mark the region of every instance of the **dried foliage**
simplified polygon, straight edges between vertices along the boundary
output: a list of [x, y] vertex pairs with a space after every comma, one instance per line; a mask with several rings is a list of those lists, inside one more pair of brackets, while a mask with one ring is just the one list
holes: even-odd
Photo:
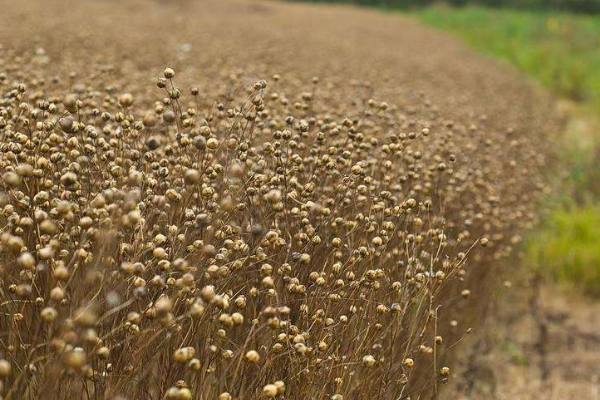
[[[252, 55], [264, 64], [235, 71], [227, 58], [212, 58], [210, 70], [218, 79], [200, 87], [178, 87], [178, 70], [167, 67], [153, 86], [142, 83], [143, 69], [119, 68], [116, 53], [101, 61], [71, 58], [73, 74], [49, 75], [51, 64], [45, 49], [21, 57], [17, 44], [0, 49], [0, 122], [1, 224], [0, 247], [0, 393], [4, 399], [247, 399], [259, 397], [300, 399], [415, 398], [427, 391], [437, 394], [438, 385], [449, 380], [448, 353], [471, 329], [458, 321], [473, 314], [465, 304], [476, 286], [484, 287], [493, 261], [509, 254], [521, 228], [531, 220], [533, 200], [543, 186], [538, 175], [545, 165], [543, 154], [535, 155], [535, 137], [517, 136], [514, 128], [484, 132], [470, 119], [449, 120], [423, 95], [413, 93], [396, 105], [377, 98], [377, 87], [366, 80], [332, 76], [317, 62], [321, 78], [303, 79], [303, 73], [273, 75], [269, 55]], [[86, 52], [72, 42], [64, 55]], [[255, 72], [264, 72], [264, 79], [248, 79]]]

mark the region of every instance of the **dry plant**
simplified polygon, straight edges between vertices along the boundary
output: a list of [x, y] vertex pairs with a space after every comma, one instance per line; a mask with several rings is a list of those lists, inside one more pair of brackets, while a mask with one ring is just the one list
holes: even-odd
[[[111, 398], [120, 394], [136, 399], [249, 398], [264, 396], [354, 398], [358, 396], [408, 396], [410, 386], [418, 390], [445, 381], [451, 370], [435, 361], [444, 339], [437, 334], [439, 293], [445, 282], [463, 275], [468, 253], [476, 241], [466, 231], [449, 243], [440, 209], [442, 198], [453, 197], [441, 190], [453, 174], [456, 155], [432, 156], [412, 148], [412, 142], [425, 141], [436, 147], [444, 141], [430, 141], [431, 124], [405, 120], [386, 104], [370, 99], [358, 117], [348, 118], [336, 109], [329, 115], [312, 112], [312, 93], [303, 92], [295, 103], [268, 90], [268, 83], [261, 79], [236, 98], [204, 108], [195, 87], [185, 99], [174, 83], [175, 72], [168, 67], [156, 83], [166, 96], [149, 112], [137, 107], [130, 93], [98, 99], [90, 92], [45, 99], [21, 82], [9, 82], [2, 103], [2, 258], [2, 370], [5, 399], [82, 397]], [[421, 377], [411, 378], [412, 370], [421, 371]]]
[[[254, 74], [232, 69], [225, 57], [209, 58], [216, 80], [201, 87], [178, 87], [178, 71], [167, 67], [154, 86], [141, 84], [147, 76], [129, 66], [120, 69], [101, 57], [72, 61], [76, 72], [51, 75], [45, 51], [23, 56], [16, 47], [0, 49], [0, 395], [3, 400], [40, 399], [130, 400], [247, 399], [402, 399], [438, 396], [438, 387], [451, 378], [450, 352], [470, 331], [474, 315], [467, 300], [475, 296], [478, 310], [493, 266], [520, 240], [518, 233], [534, 217], [533, 204], [544, 184], [536, 177], [545, 166], [544, 147], [509, 127], [483, 129], [487, 117], [447, 119], [424, 95], [414, 95], [401, 106], [378, 99], [370, 82], [329, 75], [306, 80], [299, 74], [264, 75], [265, 79], [247, 79]], [[63, 56], [81, 40], [70, 35]], [[241, 57], [275, 59], [245, 52]], [[269, 62], [250, 70], [267, 72]], [[180, 25], [179, 35], [196, 25]]]

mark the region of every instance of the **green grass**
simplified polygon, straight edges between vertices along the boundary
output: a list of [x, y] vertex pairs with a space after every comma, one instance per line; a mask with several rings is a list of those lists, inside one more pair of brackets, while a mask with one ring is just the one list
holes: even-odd
[[455, 8], [445, 7], [431, 7], [415, 12], [416, 16], [426, 23], [460, 36], [471, 46], [488, 54], [508, 61], [535, 78], [559, 95], [591, 106], [600, 115], [600, 16], [592, 16], [547, 12], [533, 12], [502, 9], [489, 9], [478, 7]]
[[509, 62], [539, 81], [559, 96], [578, 103], [572, 121], [567, 128], [562, 146], [564, 165], [568, 173], [565, 182], [548, 201], [551, 211], [545, 223], [528, 236], [525, 247], [526, 263], [551, 278], [593, 296], [600, 297], [600, 150], [600, 134], [597, 129], [600, 115], [600, 17], [559, 13], [488, 9], [479, 7], [454, 8], [444, 7], [431, 7], [413, 12], [417, 18], [430, 25], [459, 36], [471, 46], [487, 54]]
[[600, 296], [600, 205], [596, 204], [572, 209], [559, 209], [554, 211], [551, 216], [546, 228], [541, 230], [529, 239], [528, 243], [526, 260], [540, 268], [544, 273], [549, 273], [559, 281], [573, 285], [583, 290], [587, 295]]

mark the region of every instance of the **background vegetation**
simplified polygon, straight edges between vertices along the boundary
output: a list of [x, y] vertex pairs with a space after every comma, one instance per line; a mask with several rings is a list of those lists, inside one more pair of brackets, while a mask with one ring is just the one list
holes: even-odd
[[545, 11], [500, 10], [480, 7], [429, 7], [414, 12], [415, 16], [426, 23], [458, 35], [471, 46], [489, 55], [508, 61], [540, 82], [569, 103], [571, 119], [562, 142], [565, 171], [557, 176], [559, 190], [548, 197], [549, 214], [544, 223], [526, 239], [526, 263], [545, 275], [567, 285], [575, 286], [590, 295], [600, 296], [600, 168], [598, 124], [600, 113], [600, 20], [599, 16]]
[[[526, 239], [526, 262], [546, 275], [568, 285], [574, 285], [589, 294], [600, 296], [600, 157], [598, 129], [598, 118], [600, 114], [600, 16], [594, 14], [600, 12], [600, 1], [592, 0], [470, 0], [450, 0], [443, 3], [427, 0], [332, 0], [327, 2], [351, 3], [392, 9], [412, 8], [409, 14], [428, 24], [458, 36], [472, 47], [489, 55], [509, 62], [540, 82], [559, 97], [566, 100], [572, 117], [562, 142], [564, 165], [568, 166], [558, 177], [560, 189], [548, 197], [549, 215], [544, 224]], [[327, 0], [311, 0], [322, 3]]]
[[432, 7], [418, 11], [417, 16], [426, 23], [456, 33], [466, 40], [468, 44], [491, 55], [507, 60], [537, 79], [563, 97], [592, 105], [600, 112], [600, 18], [593, 16], [578, 15], [545, 11], [531, 12], [512, 10], [492, 10], [480, 7], [457, 8], [443, 7]]
[[[539, 10], [565, 10], [582, 13], [596, 13], [600, 12], [600, 0], [446, 0], [444, 3], [455, 6], [479, 5], [489, 7], [507, 7], [520, 9]], [[440, 2], [435, 0], [303, 0], [306, 1], [328, 3], [352, 3], [362, 5], [395, 8], [417, 8], [429, 6]]]

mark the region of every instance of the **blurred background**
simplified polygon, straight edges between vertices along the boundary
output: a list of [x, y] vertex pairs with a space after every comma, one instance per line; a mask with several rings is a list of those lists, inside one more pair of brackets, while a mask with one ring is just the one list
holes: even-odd
[[600, 399], [600, 337], [598, 333], [600, 306], [600, 0], [449, 0], [442, 2], [429, 0], [311, 0], [315, 3], [345, 3], [378, 9], [383, 12], [409, 16], [455, 37], [486, 56], [511, 65], [559, 98], [559, 113], [564, 116], [564, 129], [557, 141], [557, 155], [554, 184], [544, 200], [542, 222], [527, 233], [519, 256], [500, 294], [490, 323], [493, 327], [465, 361], [466, 379], [458, 393], [459, 398], [562, 399]]
[[308, 0], [314, 2], [349, 3], [371, 6], [409, 8], [425, 7], [442, 3], [453, 6], [465, 6], [478, 5], [486, 7], [509, 7], [521, 9], [540, 10], [546, 10], [550, 9], [555, 11], [560, 10], [584, 13], [592, 13], [600, 11], [600, 2], [597, 0], [447, 0], [443, 2], [434, 0]]
[[407, 14], [429, 25], [454, 35], [482, 53], [513, 65], [554, 93], [561, 101], [561, 107], [567, 116], [565, 132], [561, 145], [561, 156], [569, 167], [559, 172], [556, 177], [557, 184], [547, 199], [548, 214], [544, 224], [529, 234], [524, 251], [525, 263], [545, 279], [549, 279], [563, 287], [569, 287], [593, 299], [600, 298], [600, 165], [598, 121], [600, 114], [600, 0], [450, 0], [442, 2], [431, 0], [307, 0], [316, 3], [344, 3], [377, 8], [385, 12]]

